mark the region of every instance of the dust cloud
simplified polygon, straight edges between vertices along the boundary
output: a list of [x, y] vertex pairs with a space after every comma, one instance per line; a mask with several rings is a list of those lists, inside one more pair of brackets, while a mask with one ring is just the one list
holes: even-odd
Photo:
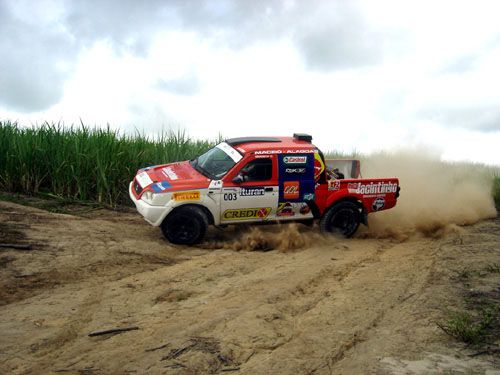
[[316, 246], [330, 243], [331, 236], [322, 235], [316, 225], [305, 225], [300, 223], [293, 222], [287, 223], [263, 225], [243, 226], [245, 225], [230, 226], [221, 231], [214, 233], [209, 233], [202, 247], [211, 249], [220, 248], [250, 251], [264, 251], [277, 250], [284, 252], [306, 248], [314, 245]]
[[411, 152], [407, 151], [390, 154], [382, 153], [369, 156], [362, 160], [361, 166], [364, 178], [387, 177], [398, 177], [400, 181], [401, 193], [396, 207], [389, 210], [369, 215], [369, 228], [361, 229], [359, 233], [361, 237], [383, 238], [390, 237], [401, 240], [405, 240], [415, 234], [431, 237], [441, 237], [447, 233], [460, 231], [460, 226], [473, 224], [483, 219], [494, 218], [497, 214], [492, 196], [492, 176], [491, 171], [481, 165], [465, 163], [453, 163], [440, 161], [438, 156], [434, 156], [423, 150], [416, 150]]

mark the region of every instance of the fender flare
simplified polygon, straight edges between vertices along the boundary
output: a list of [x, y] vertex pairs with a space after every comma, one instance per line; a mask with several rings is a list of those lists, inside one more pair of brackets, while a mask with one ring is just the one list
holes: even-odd
[[214, 225], [218, 225], [220, 222], [220, 217], [219, 217], [216, 203], [211, 199], [206, 196], [202, 195], [198, 201], [178, 201], [170, 200], [166, 206], [168, 208], [165, 213], [161, 218], [160, 223], [164, 221], [166, 217], [180, 207], [188, 205], [200, 207], [206, 213], [209, 224]]
[[362, 202], [358, 198], [351, 196], [345, 196], [341, 198], [336, 200], [329, 201], [327, 206], [324, 212], [325, 212], [330, 208], [336, 204], [341, 202], [345, 202], [345, 201], [353, 203], [358, 206], [361, 210], [360, 218], [360, 222], [366, 226], [368, 226], [368, 214], [366, 209]]

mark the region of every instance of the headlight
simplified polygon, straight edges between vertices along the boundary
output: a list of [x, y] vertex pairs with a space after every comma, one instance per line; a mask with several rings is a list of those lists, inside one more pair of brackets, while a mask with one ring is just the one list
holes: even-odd
[[142, 196], [142, 200], [146, 201], [146, 202], [151, 204], [155, 194], [150, 191], [146, 191]]
[[141, 197], [142, 200], [146, 203], [153, 206], [161, 206], [166, 205], [169, 201], [171, 197], [171, 194], [162, 192], [163, 193], [156, 193], [152, 191], [148, 190], [146, 190]]

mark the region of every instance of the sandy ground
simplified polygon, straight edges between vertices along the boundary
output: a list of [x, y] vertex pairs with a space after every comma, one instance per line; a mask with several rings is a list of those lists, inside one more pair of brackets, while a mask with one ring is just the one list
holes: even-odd
[[[32, 251], [0, 249], [0, 374], [190, 374], [201, 373], [282, 374], [424, 374], [432, 373], [500, 374], [500, 359], [492, 355], [473, 356], [474, 351], [444, 334], [435, 324], [444, 317], [446, 308], [459, 307], [462, 300], [456, 280], [457, 271], [500, 264], [500, 221], [496, 219], [483, 221], [475, 225], [419, 235], [373, 239], [362, 233], [355, 239], [324, 238], [313, 228], [302, 226], [269, 226], [247, 229], [212, 230], [206, 243], [196, 248], [175, 247], [164, 241], [158, 229], [149, 226], [136, 213], [94, 212], [85, 217], [58, 214], [0, 201], [0, 243], [32, 244]], [[128, 332], [88, 337], [91, 332], [124, 327], [139, 327]], [[270, 251], [248, 251], [249, 248], [274, 249]], [[490, 283], [500, 285], [498, 275]]]

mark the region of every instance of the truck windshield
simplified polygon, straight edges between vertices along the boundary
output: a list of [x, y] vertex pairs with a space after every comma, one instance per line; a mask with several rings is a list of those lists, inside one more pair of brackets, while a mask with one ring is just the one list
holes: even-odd
[[225, 142], [223, 142], [208, 151], [197, 158], [190, 161], [191, 165], [200, 173], [212, 179], [220, 179], [243, 157], [240, 153]]

